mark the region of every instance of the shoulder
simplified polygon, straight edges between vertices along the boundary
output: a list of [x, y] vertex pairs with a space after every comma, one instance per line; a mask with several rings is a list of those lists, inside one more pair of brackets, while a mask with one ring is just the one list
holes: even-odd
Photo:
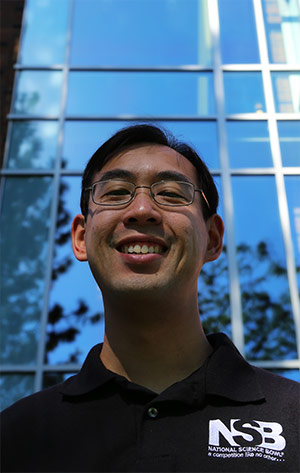
[[279, 396], [283, 399], [296, 399], [299, 401], [300, 388], [300, 384], [297, 382], [266, 370], [253, 366], [252, 367], [254, 370], [258, 380], [267, 398], [274, 397], [278, 398]]
[[62, 396], [61, 392], [61, 385], [57, 385], [29, 396], [17, 402], [3, 411], [1, 414], [1, 459], [4, 471], [25, 471], [23, 466], [27, 464], [26, 471], [44, 471], [35, 467], [36, 462], [40, 456], [47, 455], [47, 447], [55, 441], [57, 436], [61, 442], [66, 416], [63, 410]]
[[225, 334], [219, 333], [207, 336], [209, 343], [213, 346], [213, 351], [207, 362], [206, 381], [206, 385], [209, 393], [220, 395], [239, 402], [251, 402], [265, 399], [271, 404], [290, 400], [294, 401], [296, 400], [298, 405], [300, 384], [296, 382], [278, 375], [249, 363], [241, 354], [229, 338]]
[[263, 403], [261, 407], [269, 416], [272, 414], [273, 418], [281, 419], [286, 426], [288, 424], [295, 432], [299, 433], [300, 402], [300, 384], [292, 380], [283, 377], [263, 369], [255, 367], [253, 367], [259, 384], [264, 395], [265, 402]]
[[[69, 425], [69, 430], [66, 435], [65, 428], [67, 420], [71, 418], [70, 413], [66, 410], [62, 392], [63, 385], [59, 384], [52, 387], [29, 396], [17, 402], [3, 411], [1, 414], [1, 460], [4, 471], [44, 471], [45, 462], [56, 461], [67, 441], [69, 432], [72, 431], [73, 425]], [[59, 471], [54, 468], [50, 467], [51, 471]], [[49, 448], [50, 444], [53, 448]], [[51, 451], [51, 459], [49, 456]]]
[[61, 398], [61, 383], [50, 388], [31, 395], [24, 398], [2, 411], [1, 416], [1, 421], [2, 429], [12, 429], [25, 423], [28, 425], [35, 426], [43, 419], [48, 416], [51, 416], [55, 411], [59, 405]]
[[60, 411], [63, 407], [62, 401], [64, 394], [79, 394], [90, 391], [96, 387], [99, 380], [105, 377], [104, 371], [106, 371], [101, 365], [99, 355], [102, 344], [97, 344], [92, 348], [88, 354], [80, 371], [63, 382], [24, 398], [3, 411], [1, 415], [4, 422], [25, 418], [28, 416], [37, 417], [42, 413], [44, 418]]

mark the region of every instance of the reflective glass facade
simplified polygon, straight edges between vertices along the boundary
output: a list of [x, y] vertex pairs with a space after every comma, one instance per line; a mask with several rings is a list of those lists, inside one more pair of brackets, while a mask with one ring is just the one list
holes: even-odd
[[86, 263], [79, 263], [72, 254], [70, 228], [73, 216], [79, 212], [80, 177], [86, 162], [99, 145], [118, 129], [129, 124], [151, 121], [167, 128], [193, 145], [212, 170], [221, 196], [220, 212], [226, 225], [225, 246], [221, 259], [205, 266], [199, 281], [199, 305], [206, 332], [223, 331], [229, 335], [246, 358], [258, 365], [299, 381], [300, 312], [299, 299], [300, 275], [300, 11], [298, 0], [127, 0], [26, 0], [23, 24], [5, 152], [1, 189], [1, 352], [3, 407], [32, 392], [60, 381], [78, 370], [90, 347], [104, 338], [102, 297]]

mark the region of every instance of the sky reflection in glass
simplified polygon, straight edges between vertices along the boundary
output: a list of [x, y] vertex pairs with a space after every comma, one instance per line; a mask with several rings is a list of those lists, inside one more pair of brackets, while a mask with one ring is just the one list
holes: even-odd
[[27, 121], [14, 121], [12, 124], [12, 131], [8, 155], [8, 168], [13, 169], [44, 169], [53, 168], [57, 154], [58, 138], [58, 121]]
[[[232, 334], [229, 291], [228, 266], [226, 240], [224, 235], [224, 243], [223, 250], [219, 258], [215, 261], [209, 262], [204, 265], [200, 273], [198, 280], [198, 301], [200, 316], [206, 334], [218, 332], [226, 333], [230, 338]], [[220, 196], [220, 201], [218, 213], [224, 221], [223, 210], [221, 180], [219, 176], [214, 176], [214, 180]]]
[[138, 115], [144, 117], [177, 116], [207, 116], [215, 114], [215, 108], [212, 77], [211, 73], [193, 73], [178, 72], [174, 73], [158, 72], [74, 72], [69, 73], [69, 89], [67, 107], [67, 116], [105, 116], [110, 117], [124, 115]]
[[299, 293], [300, 291], [300, 175], [296, 175], [292, 176], [285, 176], [285, 182], [288, 204], [291, 229], [294, 252], [295, 263], [297, 270], [298, 283]]
[[67, 25], [69, 5], [69, 0], [26, 0], [26, 13], [19, 61], [21, 64], [34, 65], [49, 65], [63, 63], [65, 59], [65, 49], [67, 37]]
[[74, 216], [81, 211], [79, 207], [81, 177], [66, 177], [61, 179], [59, 209], [55, 241], [56, 241], [52, 275], [52, 284], [50, 296], [47, 331], [46, 358], [45, 362], [51, 364], [73, 362], [79, 363], [83, 362], [90, 348], [95, 344], [103, 341], [104, 328], [102, 296], [89, 268], [88, 263], [77, 261], [72, 251], [71, 234], [71, 224]]
[[277, 121], [280, 145], [282, 162], [283, 166], [300, 166], [300, 121]]
[[177, 121], [166, 121], [162, 122], [156, 122], [161, 126], [171, 131], [178, 139], [188, 143], [192, 146], [210, 169], [216, 169], [220, 167], [218, 145], [217, 124], [213, 121], [189, 121], [185, 122]]
[[45, 116], [43, 115], [58, 115], [60, 110], [62, 79], [62, 71], [22, 71], [18, 73], [16, 92], [13, 107], [13, 112], [23, 115], [30, 114]]
[[[63, 167], [69, 169], [83, 170], [89, 159], [99, 146], [121, 128], [129, 126], [139, 122], [113, 121], [67, 121], [65, 124], [64, 135], [63, 158]], [[215, 169], [219, 167], [218, 144], [217, 130], [216, 123], [212, 121], [207, 122], [203, 121], [190, 121], [186, 122], [178, 121], [157, 121], [152, 123], [173, 132], [175, 137], [192, 145], [210, 168]]]
[[300, 370], [294, 369], [282, 369], [276, 368], [278, 369], [268, 369], [268, 371], [270, 371], [281, 376], [291, 379], [300, 383]]
[[1, 398], [0, 407], [0, 411], [10, 406], [15, 402], [32, 393], [34, 388], [34, 375], [14, 374], [1, 374], [0, 381]]
[[251, 359], [292, 359], [297, 357], [295, 334], [286, 269], [286, 265], [283, 241], [279, 219], [278, 205], [274, 205], [277, 200], [274, 176], [234, 176], [232, 181], [234, 201], [235, 229], [241, 288], [244, 320], [245, 349], [247, 357]]
[[269, 135], [268, 123], [264, 121], [231, 121], [226, 123], [227, 130], [230, 166], [234, 168], [261, 167], [273, 166]]
[[0, 295], [2, 310], [0, 335], [1, 339], [1, 361], [7, 363], [36, 363], [37, 345], [39, 337], [40, 321], [45, 285], [45, 276], [48, 247], [48, 235], [50, 219], [50, 207], [52, 196], [52, 179], [48, 177], [10, 177], [5, 180], [3, 207], [1, 217], [1, 270]]
[[71, 47], [71, 64], [78, 65], [130, 66], [174, 66], [192, 64], [211, 65], [211, 37], [208, 24], [207, 0], [125, 0], [104, 1], [84, 0], [76, 0], [73, 19], [73, 31]]
[[44, 373], [43, 380], [43, 389], [46, 389], [56, 384], [62, 383], [63, 382], [76, 373], [71, 373], [57, 372], [49, 371]]
[[220, 27], [221, 51], [223, 64], [236, 63], [259, 63], [259, 56], [257, 38], [252, 0], [218, 0], [219, 7]]
[[225, 101], [225, 109], [227, 114], [250, 113], [257, 113], [266, 112], [263, 88], [262, 77], [260, 72], [225, 72], [224, 75]]

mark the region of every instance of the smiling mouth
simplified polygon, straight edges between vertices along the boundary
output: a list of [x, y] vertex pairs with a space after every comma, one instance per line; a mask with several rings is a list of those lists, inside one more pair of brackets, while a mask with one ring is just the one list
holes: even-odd
[[149, 243], [150, 244], [144, 243], [141, 244], [137, 243], [132, 243], [134, 244], [127, 245], [123, 245], [118, 248], [118, 251], [122, 253], [129, 254], [163, 254], [167, 249], [166, 247], [162, 247], [161, 245]]

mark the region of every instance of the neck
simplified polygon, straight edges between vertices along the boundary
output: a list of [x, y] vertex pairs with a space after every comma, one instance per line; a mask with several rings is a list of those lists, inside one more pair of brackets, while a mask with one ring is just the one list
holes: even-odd
[[197, 299], [191, 304], [189, 300], [185, 302], [181, 296], [180, 300], [171, 300], [152, 302], [146, 301], [140, 303], [127, 301], [109, 303], [105, 300], [105, 310], [106, 326], [104, 343], [101, 353], [101, 360], [108, 369], [125, 377], [129, 380], [159, 393], [172, 384], [183, 379], [200, 367], [211, 352], [211, 348], [203, 331], [198, 312]]

